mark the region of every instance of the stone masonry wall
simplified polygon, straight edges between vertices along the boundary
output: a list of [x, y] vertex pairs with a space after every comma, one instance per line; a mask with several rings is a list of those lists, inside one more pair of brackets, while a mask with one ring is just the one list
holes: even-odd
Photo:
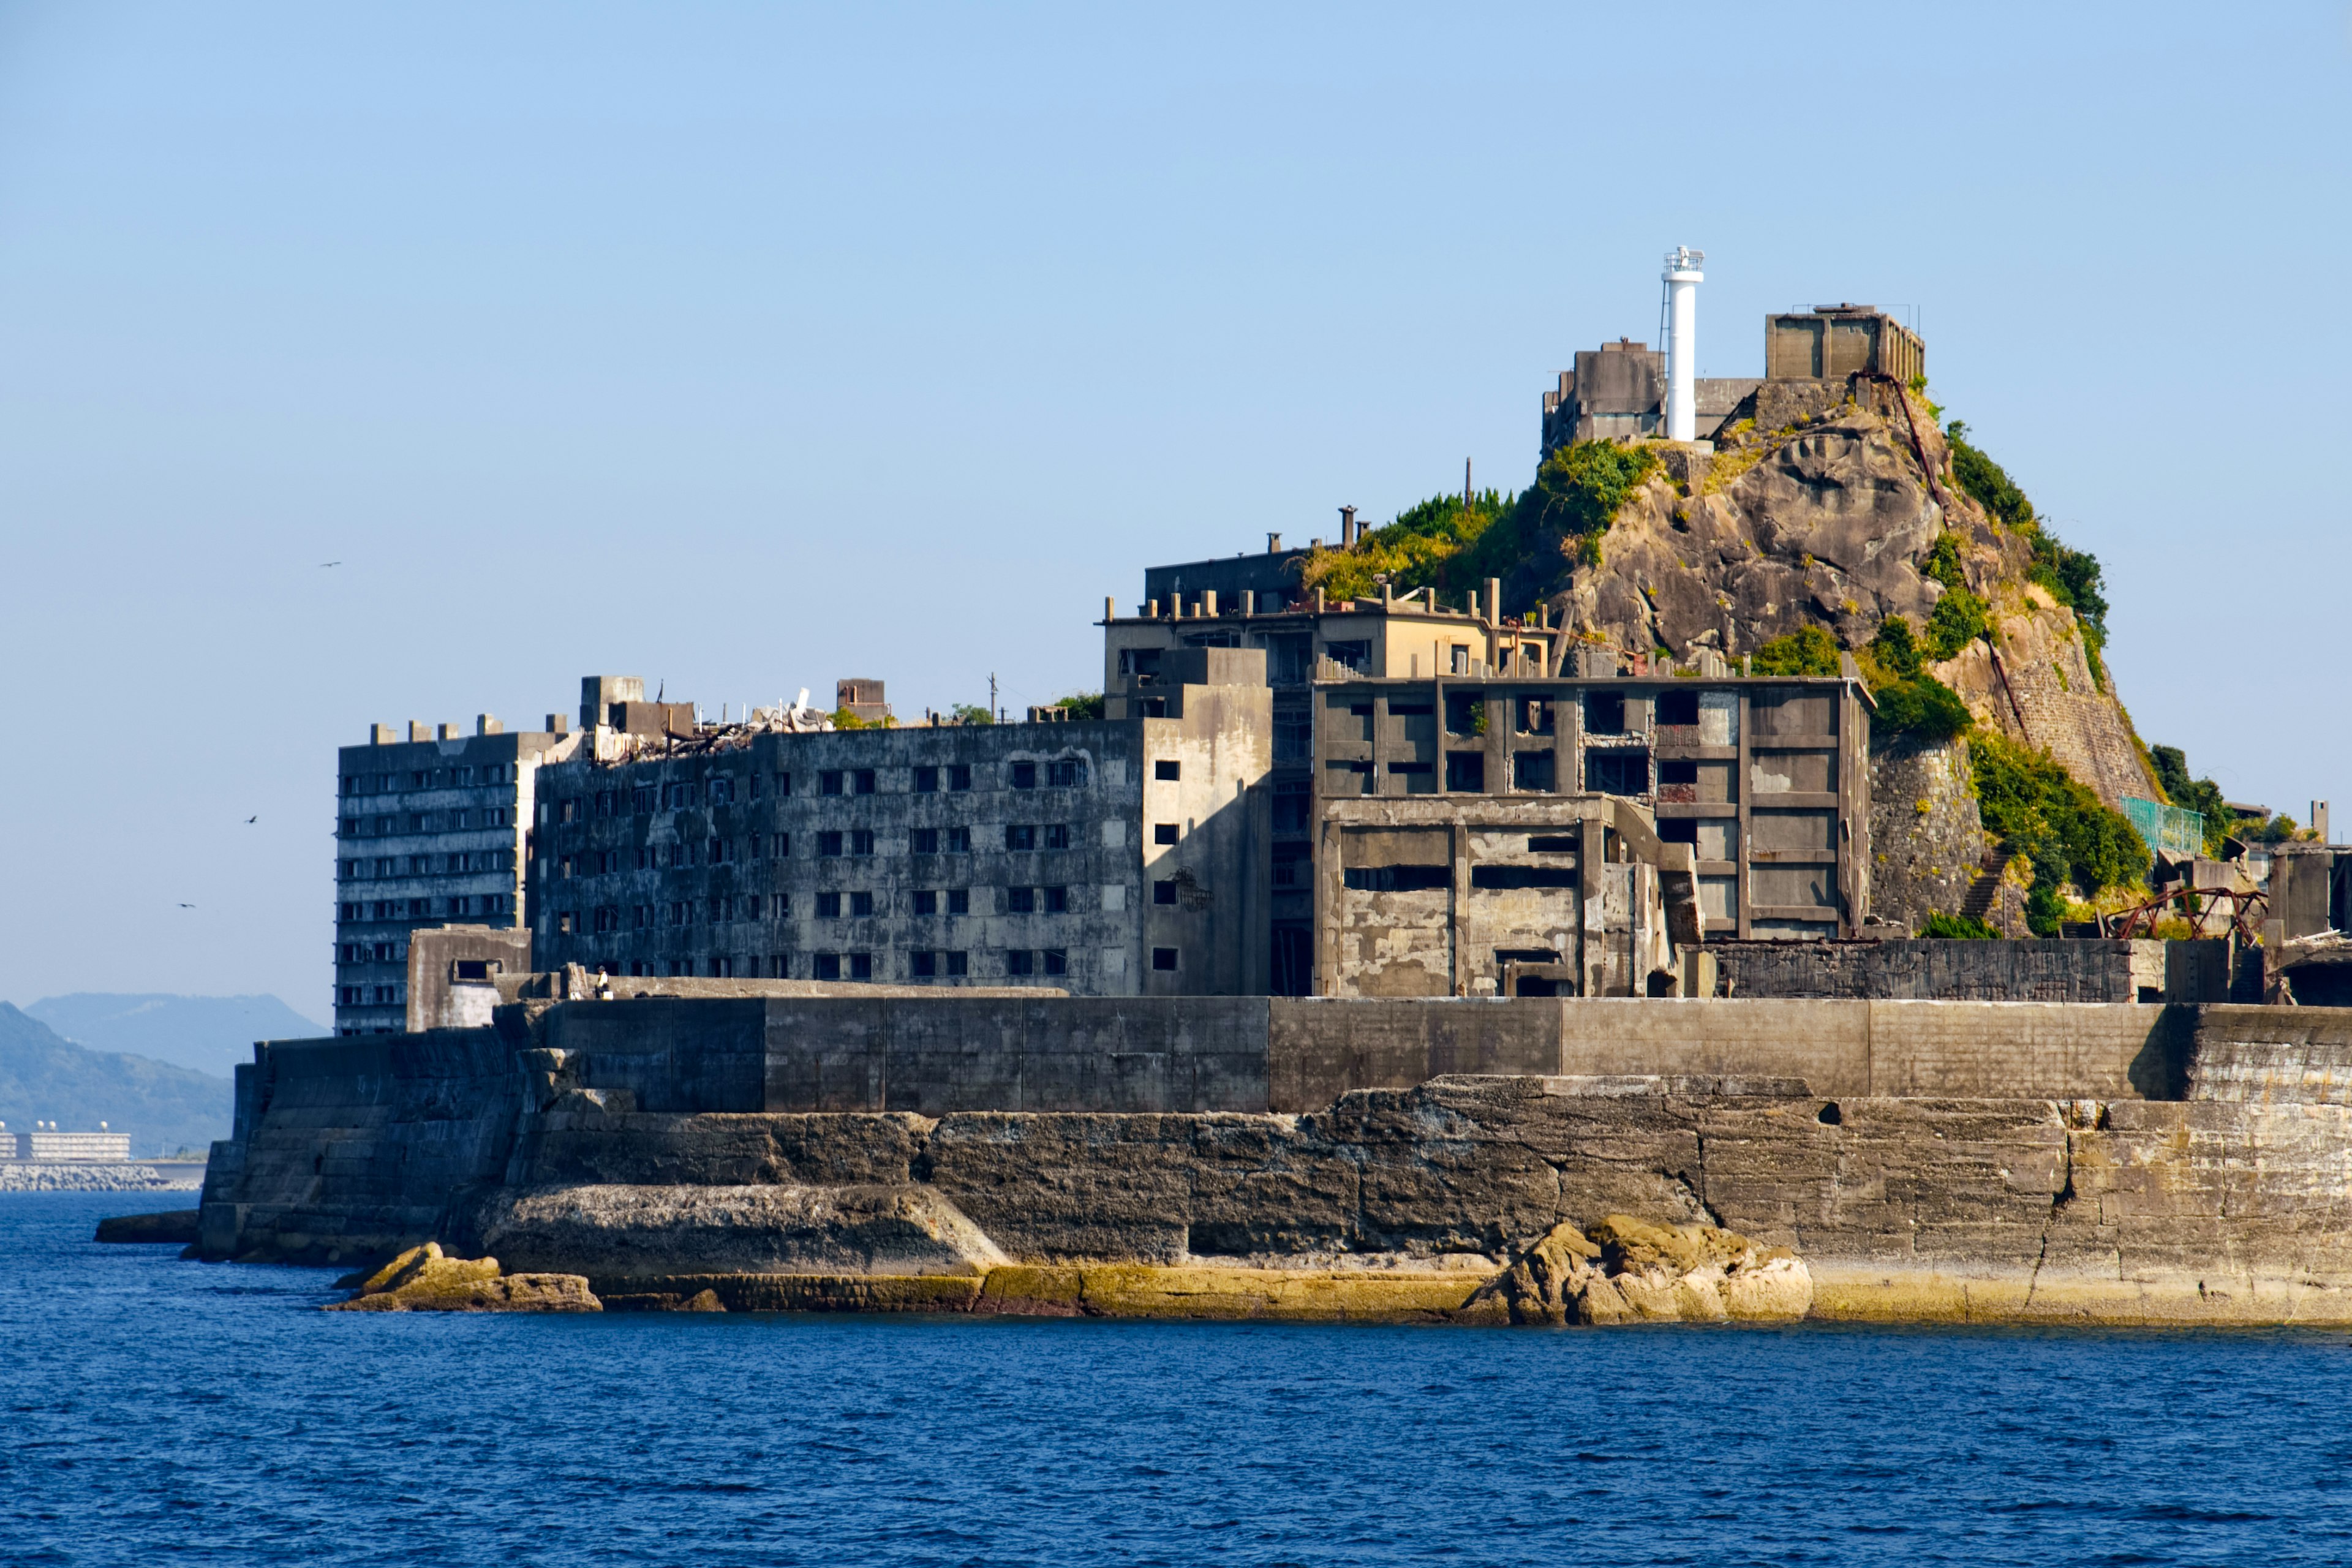
[[1930, 912], [1960, 913], [1980, 868], [1987, 842], [1971, 784], [1966, 740], [1930, 745], [1895, 739], [1873, 741], [1870, 824], [1870, 914], [1882, 922], [1915, 932], [1922, 930]]

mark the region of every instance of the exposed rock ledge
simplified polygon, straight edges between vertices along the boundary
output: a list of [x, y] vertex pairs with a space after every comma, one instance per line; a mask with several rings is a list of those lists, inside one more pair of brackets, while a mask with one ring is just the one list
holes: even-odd
[[326, 1306], [325, 1310], [402, 1311], [405, 1310], [578, 1312], [604, 1310], [583, 1276], [542, 1273], [504, 1274], [497, 1258], [462, 1260], [446, 1257], [436, 1242], [406, 1250], [359, 1283], [352, 1300]]
[[614, 1310], [958, 1311], [990, 1314], [1342, 1321], [1445, 1321], [1485, 1324], [1772, 1321], [1802, 1319], [1813, 1304], [1811, 1279], [1801, 1258], [1711, 1226], [1657, 1226], [1613, 1214], [1584, 1234], [1563, 1223], [1504, 1268], [1257, 1268], [1200, 1264], [1000, 1265], [964, 1274], [698, 1274], [596, 1281], [599, 1297]]

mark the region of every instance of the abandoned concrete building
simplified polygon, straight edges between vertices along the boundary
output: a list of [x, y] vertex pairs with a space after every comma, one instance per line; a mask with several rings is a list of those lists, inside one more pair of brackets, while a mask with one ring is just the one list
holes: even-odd
[[522, 926], [528, 915], [526, 843], [538, 768], [577, 743], [562, 714], [551, 714], [543, 731], [508, 732], [495, 718], [482, 714], [469, 736], [452, 724], [408, 724], [404, 740], [391, 725], [373, 725], [369, 743], [339, 749], [334, 1016], [338, 1033], [389, 1032], [404, 1026], [409, 935], [420, 928], [464, 921], [503, 928]]
[[[1557, 387], [1544, 395], [1540, 456], [1571, 442], [1633, 437], [1654, 437], [1665, 435], [1666, 355], [1645, 343], [1622, 339], [1595, 350], [1576, 352], [1573, 370], [1560, 373]], [[1756, 378], [1696, 378], [1696, 433], [1699, 439], [1710, 439], [1759, 383]]]
[[[1767, 316], [1764, 377], [1696, 378], [1696, 439], [1710, 440], [1728, 423], [1749, 416], [1769, 426], [1779, 424], [1768, 389], [1772, 383], [1838, 381], [1856, 373], [1885, 374], [1906, 383], [1924, 374], [1924, 345], [1917, 336], [1891, 316], [1869, 305], [1841, 304]], [[1544, 393], [1540, 456], [1576, 441], [1665, 436], [1666, 355], [1644, 344], [1624, 339], [1574, 354], [1574, 370], [1560, 373], [1558, 386]]]
[[1165, 662], [1155, 710], [1098, 721], [801, 731], [755, 723], [704, 726], [691, 736], [633, 735], [606, 723], [538, 777], [531, 932], [537, 968], [575, 964], [617, 975], [742, 977], [950, 986], [1025, 984], [1098, 995], [1248, 994], [1266, 990], [1265, 792], [1271, 723], [1262, 651], [1181, 649]]
[[1673, 924], [1675, 944], [1721, 938], [1858, 938], [1868, 909], [1868, 694], [1857, 676], [1808, 679], [1708, 674], [1696, 679], [1598, 673], [1580, 677], [1335, 678], [1316, 685], [1314, 837], [1318, 993], [1329, 994], [1478, 994], [1503, 987], [1511, 963], [1563, 967], [1576, 994], [1642, 994], [1682, 979], [1670, 946], [1644, 964], [1627, 957]]
[[[1132, 616], [1120, 616], [1115, 601], [1106, 601], [1103, 622], [1105, 711], [1111, 717], [1150, 714], [1160, 704], [1170, 660], [1190, 649], [1260, 649], [1271, 694], [1270, 799], [1270, 985], [1276, 994], [1311, 994], [1316, 949], [1311, 874], [1316, 714], [1309, 696], [1318, 679], [1506, 672], [1539, 678], [1557, 672], [1566, 633], [1538, 619], [1524, 624], [1500, 616], [1497, 584], [1447, 608], [1428, 590], [1347, 600], [1301, 595], [1289, 553], [1270, 535], [1268, 552], [1210, 563], [1228, 567], [1227, 579], [1246, 584], [1230, 595], [1215, 586], [1165, 598], [1149, 593]], [[1192, 579], [1197, 566], [1148, 570], [1145, 585]], [[1343, 509], [1341, 540], [1354, 542], [1353, 509]]]

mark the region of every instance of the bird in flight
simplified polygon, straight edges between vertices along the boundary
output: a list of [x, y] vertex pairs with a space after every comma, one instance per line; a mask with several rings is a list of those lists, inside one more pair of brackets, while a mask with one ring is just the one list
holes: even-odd
[[183, 909], [194, 909], [196, 906], [192, 903], [185, 902], [182, 902], [177, 905]]
[[324, 569], [339, 566], [341, 563], [338, 560], [319, 563], [319, 569]]
[[257, 822], [257, 813], [254, 816], [250, 816], [247, 819], [247, 825], [252, 825]]

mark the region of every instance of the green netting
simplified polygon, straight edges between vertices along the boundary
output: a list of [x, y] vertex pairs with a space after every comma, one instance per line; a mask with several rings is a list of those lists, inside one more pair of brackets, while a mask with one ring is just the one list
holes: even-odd
[[2193, 856], [2204, 851], [2204, 819], [2202, 814], [2168, 805], [2126, 796], [2122, 801], [2124, 814], [2152, 850]]

